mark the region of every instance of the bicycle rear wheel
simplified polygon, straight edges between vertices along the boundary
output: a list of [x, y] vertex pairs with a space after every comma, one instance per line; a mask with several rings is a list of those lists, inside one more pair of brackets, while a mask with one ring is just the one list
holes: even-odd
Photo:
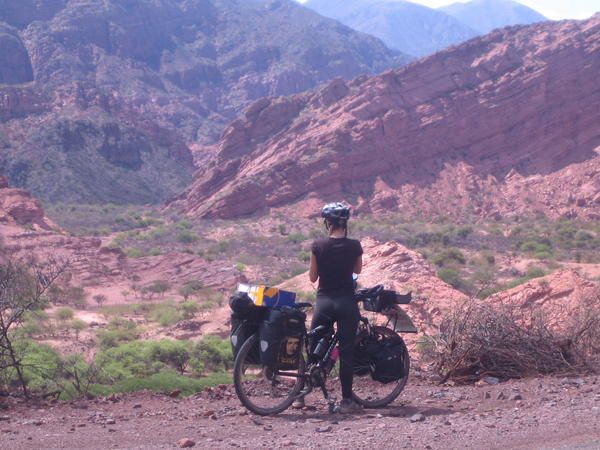
[[255, 334], [248, 338], [239, 351], [235, 360], [233, 377], [237, 395], [244, 406], [251, 411], [259, 415], [270, 415], [277, 414], [287, 409], [292, 403], [302, 388], [302, 377], [305, 365], [301, 351], [300, 363], [298, 369], [281, 371], [273, 370], [260, 364], [256, 357], [257, 353], [256, 349], [259, 344], [259, 336]]
[[408, 379], [410, 364], [409, 354], [405, 344], [399, 335], [389, 328], [378, 326], [372, 326], [370, 334], [380, 338], [391, 337], [400, 339], [403, 350], [404, 376], [396, 381], [385, 384], [374, 380], [371, 376], [370, 372], [359, 375], [355, 373], [353, 384], [353, 399], [366, 408], [376, 408], [386, 406], [397, 398], [404, 388]]

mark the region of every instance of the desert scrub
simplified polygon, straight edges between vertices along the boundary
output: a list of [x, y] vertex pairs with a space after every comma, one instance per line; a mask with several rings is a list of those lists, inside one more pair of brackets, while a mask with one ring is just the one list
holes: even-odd
[[175, 324], [183, 319], [183, 315], [178, 308], [176, 304], [172, 300], [161, 304], [154, 305], [149, 315], [149, 320], [156, 322], [158, 322], [161, 326], [166, 327]]
[[144, 252], [142, 249], [131, 247], [129, 247], [124, 250], [124, 252], [128, 257], [133, 258], [139, 258], [144, 256]]
[[436, 254], [431, 257], [431, 262], [439, 267], [446, 267], [458, 264], [459, 265], [463, 265], [466, 263], [466, 259], [462, 251], [457, 248], [451, 247], [441, 251], [441, 252]]
[[68, 307], [62, 307], [57, 309], [55, 313], [55, 317], [58, 321], [63, 322], [73, 319], [74, 315], [74, 310]]
[[106, 330], [100, 331], [97, 336], [99, 344], [101, 349], [115, 347], [125, 342], [133, 341], [137, 339], [140, 333], [135, 323], [129, 320], [121, 318], [114, 318], [109, 323]]
[[473, 382], [484, 376], [494, 376], [502, 379], [517, 378], [540, 374], [544, 375], [583, 371], [594, 371], [600, 367], [600, 349], [597, 344], [600, 340], [600, 290], [587, 297], [577, 299], [576, 312], [562, 323], [560, 328], [552, 327], [539, 307], [529, 310], [499, 303], [481, 301], [470, 299], [457, 307], [451, 316], [444, 320], [439, 328], [440, 332], [432, 336], [433, 345], [428, 354], [443, 382], [449, 378], [459, 382]]
[[192, 231], [187, 230], [185, 231], [181, 231], [177, 236], [177, 242], [184, 244], [191, 244], [195, 242], [199, 239], [198, 235]]

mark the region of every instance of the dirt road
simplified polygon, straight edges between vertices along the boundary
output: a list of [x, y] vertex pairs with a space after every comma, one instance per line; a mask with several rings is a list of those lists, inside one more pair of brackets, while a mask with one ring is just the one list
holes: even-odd
[[171, 398], [164, 394], [140, 393], [109, 398], [64, 403], [27, 405], [15, 402], [6, 403], [0, 413], [0, 449], [137, 449], [178, 448], [182, 439], [192, 440], [195, 448], [288, 448], [455, 449], [600, 449], [600, 377], [589, 376], [580, 378], [540, 378], [489, 385], [461, 387], [441, 386], [413, 378], [400, 398], [391, 406], [378, 410], [366, 410], [356, 415], [342, 416], [327, 414], [325, 404], [313, 393], [306, 403], [317, 408], [303, 411], [290, 410], [278, 416], [265, 418], [252, 415], [242, 408], [231, 387], [218, 388], [187, 398]]

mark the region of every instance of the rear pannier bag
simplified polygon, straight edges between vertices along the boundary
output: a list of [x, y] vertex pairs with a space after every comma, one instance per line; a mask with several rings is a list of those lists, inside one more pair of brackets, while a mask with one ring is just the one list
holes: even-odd
[[385, 384], [396, 381], [405, 376], [404, 363], [404, 358], [405, 346], [401, 338], [397, 336], [395, 337], [386, 337], [381, 340], [375, 341], [371, 341], [367, 344], [369, 356], [371, 361], [371, 375], [374, 380]]
[[[248, 338], [259, 331], [261, 322], [263, 321], [266, 314], [267, 308], [255, 306], [246, 293], [236, 293], [230, 299], [230, 306], [232, 310], [231, 321], [231, 330], [230, 339], [234, 360], [237, 355], [241, 347]], [[246, 359], [247, 363], [254, 364], [260, 364], [259, 343], [257, 339], [256, 346], [249, 353]]]
[[290, 307], [270, 308], [267, 317], [260, 325], [260, 360], [262, 364], [271, 368], [279, 370], [294, 370], [299, 367], [302, 345], [302, 341], [305, 331], [306, 314], [298, 309]]

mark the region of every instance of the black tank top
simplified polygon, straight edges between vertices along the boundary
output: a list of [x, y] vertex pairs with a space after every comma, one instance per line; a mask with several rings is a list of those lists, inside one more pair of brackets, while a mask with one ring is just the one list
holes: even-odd
[[312, 253], [315, 255], [317, 262], [319, 281], [318, 293], [322, 293], [331, 296], [341, 296], [352, 295], [354, 291], [354, 287], [352, 275], [357, 259], [363, 252], [360, 242], [357, 240], [346, 238], [327, 238], [314, 241], [312, 245]]

